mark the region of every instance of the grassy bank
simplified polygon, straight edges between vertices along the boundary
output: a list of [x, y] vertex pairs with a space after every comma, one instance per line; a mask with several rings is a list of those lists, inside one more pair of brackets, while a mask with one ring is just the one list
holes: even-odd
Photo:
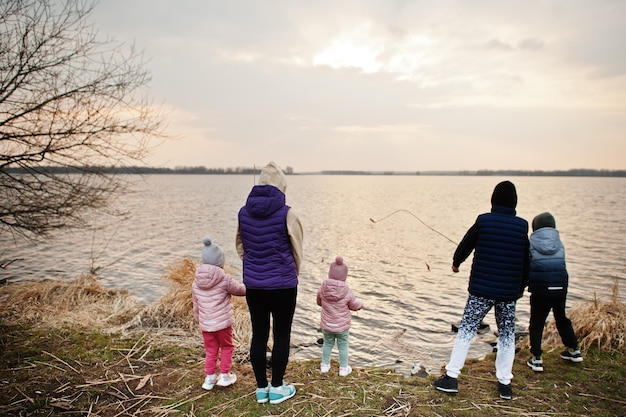
[[606, 301], [594, 300], [571, 310], [570, 315], [584, 347], [584, 362], [577, 364], [564, 361], [559, 357], [560, 348], [553, 323], [547, 326], [545, 338], [547, 351], [544, 355], [545, 372], [535, 373], [524, 364], [530, 355], [523, 343], [514, 363], [513, 401], [499, 400], [494, 373], [494, 354], [480, 361], [468, 361], [459, 380], [458, 395], [447, 395], [432, 389], [433, 376], [405, 376], [381, 368], [358, 368], [346, 378], [338, 377], [336, 361], [328, 374], [319, 373], [319, 360], [290, 362], [285, 379], [295, 384], [298, 391], [295, 397], [279, 405], [256, 404], [254, 377], [246, 356], [250, 332], [245, 304], [237, 298], [234, 337], [237, 345], [233, 370], [238, 376], [237, 383], [227, 388], [216, 387], [211, 391], [202, 390], [204, 353], [198, 332], [190, 314], [190, 276], [195, 265], [187, 260], [172, 267], [165, 276], [172, 288], [162, 299], [151, 305], [137, 305], [126, 292], [105, 290], [91, 277], [82, 277], [75, 281], [47, 281], [39, 283], [5, 285], [0, 288], [0, 415], [170, 416], [480, 416], [503, 415], [539, 416], [626, 416], [626, 372], [625, 343], [626, 308], [619, 298], [616, 284], [613, 299]]
[[527, 349], [518, 353], [514, 367], [514, 400], [500, 400], [497, 395], [492, 354], [482, 361], [469, 361], [461, 377], [459, 394], [451, 396], [436, 391], [430, 386], [434, 377], [406, 377], [384, 369], [357, 369], [346, 378], [339, 377], [335, 372], [320, 374], [318, 360], [291, 362], [286, 377], [296, 385], [298, 392], [294, 398], [280, 405], [256, 404], [254, 378], [249, 363], [238, 363], [233, 368], [239, 379], [233, 386], [205, 391], [200, 387], [204, 377], [202, 347], [181, 347], [153, 336], [150, 331], [127, 338], [119, 335], [63, 328], [50, 331], [25, 325], [1, 325], [0, 415], [27, 415], [157, 416], [177, 415], [192, 416], [279, 416], [488, 416], [492, 415], [623, 416], [626, 411], [626, 369], [622, 352], [606, 353], [597, 348], [588, 349], [583, 363], [575, 364], [561, 360], [556, 350], [544, 355], [546, 371], [536, 374], [526, 366]]

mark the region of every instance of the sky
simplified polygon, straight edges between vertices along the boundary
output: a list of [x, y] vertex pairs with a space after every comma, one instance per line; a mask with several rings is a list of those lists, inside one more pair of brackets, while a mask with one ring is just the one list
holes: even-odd
[[235, 0], [100, 0], [90, 17], [100, 34], [143, 51], [146, 66], [152, 78], [146, 90], [153, 102], [166, 108], [169, 134], [176, 139], [161, 142], [146, 161], [150, 166], [172, 167], [204, 166], [208, 168], [259, 167], [271, 160], [298, 173], [331, 170], [401, 171], [517, 170], [626, 169], [626, 0], [489, 0], [455, 1], [365, 0], [361, 1]]

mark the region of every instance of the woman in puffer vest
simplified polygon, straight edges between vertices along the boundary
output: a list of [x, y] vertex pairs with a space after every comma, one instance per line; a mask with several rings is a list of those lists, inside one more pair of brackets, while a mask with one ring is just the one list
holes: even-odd
[[[238, 229], [236, 239], [237, 251], [243, 262], [243, 282], [247, 289], [246, 298], [250, 313], [252, 329], [252, 338], [250, 350], [250, 358], [257, 384], [256, 397], [259, 403], [269, 402], [275, 405], [295, 396], [295, 386], [283, 381], [289, 357], [291, 327], [296, 306], [298, 279], [302, 256], [303, 229], [298, 216], [286, 203], [285, 194], [287, 184], [285, 175], [275, 163], [270, 162], [262, 169], [259, 179], [259, 184], [253, 187], [244, 206], [240, 210], [238, 216]], [[266, 376], [266, 351], [269, 338], [270, 324], [273, 330], [273, 343], [271, 355], [272, 367], [271, 385]]]

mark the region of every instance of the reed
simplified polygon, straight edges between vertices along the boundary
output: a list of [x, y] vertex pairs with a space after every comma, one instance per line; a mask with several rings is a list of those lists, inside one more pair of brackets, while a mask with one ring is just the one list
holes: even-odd
[[167, 291], [156, 301], [148, 306], [142, 311], [140, 319], [143, 326], [159, 328], [179, 328], [187, 330], [192, 330], [196, 328], [194, 321], [191, 291], [191, 286], [194, 279], [195, 270], [196, 266], [190, 258], [185, 258], [168, 266], [162, 278], [169, 284]]
[[7, 324], [23, 322], [54, 327], [62, 326], [108, 328], [128, 321], [135, 315], [140, 307], [134, 299], [126, 290], [110, 290], [103, 287], [92, 275], [82, 275], [75, 280], [57, 279], [49, 279], [39, 282], [27, 282], [5, 285], [0, 288], [0, 298], [2, 305], [0, 312], [0, 318]]
[[[62, 279], [48, 279], [38, 282], [28, 282], [14, 283], [0, 287], [0, 319], [9, 324], [24, 322], [45, 327], [91, 327], [106, 333], [143, 331], [147, 328], [162, 332], [161, 336], [172, 335], [177, 344], [197, 344], [200, 339], [197, 325], [194, 321], [191, 291], [196, 265], [191, 258], [185, 258], [168, 266], [162, 278], [168, 285], [168, 289], [163, 296], [156, 301], [146, 305], [138, 303], [126, 290], [107, 289], [91, 275], [81, 275], [76, 280]], [[619, 296], [618, 280], [613, 283], [612, 295], [609, 300], [599, 300], [594, 293], [594, 299], [575, 304], [568, 313], [583, 349], [595, 346], [606, 352], [618, 351], [626, 353], [626, 306]], [[235, 361], [240, 362], [246, 361], [252, 333], [247, 305], [244, 297], [232, 297], [234, 312], [233, 337], [235, 345]], [[543, 344], [545, 350], [562, 346], [554, 321], [549, 320], [544, 331]], [[529, 346], [526, 340], [522, 347]], [[228, 265], [225, 270], [230, 273]]]
[[[158, 300], [142, 311], [141, 322], [143, 326], [149, 325], [153, 327], [166, 328], [181, 328], [185, 330], [196, 332], [198, 327], [194, 320], [191, 288], [195, 275], [196, 265], [191, 258], [186, 258], [169, 265], [162, 278], [170, 284], [167, 292]], [[233, 359], [236, 363], [246, 361], [248, 357], [248, 349], [251, 339], [251, 327], [248, 308], [244, 297], [232, 297], [234, 314], [233, 335], [233, 341], [235, 348]], [[225, 269], [227, 273], [232, 274], [230, 267], [226, 264]]]
[[[593, 300], [578, 303], [567, 313], [583, 349], [588, 349], [592, 346], [596, 346], [604, 351], [611, 352], [615, 351], [626, 352], [626, 304], [619, 298], [618, 283], [617, 279], [612, 286], [612, 297], [608, 300], [599, 300], [594, 292]], [[543, 344], [545, 348], [558, 347], [563, 346], [554, 321], [549, 321], [544, 331]]]
[[[197, 324], [194, 320], [191, 287], [195, 274], [196, 265], [191, 258], [186, 258], [169, 265], [162, 277], [168, 285], [167, 291], [156, 301], [147, 305], [138, 303], [126, 290], [107, 289], [91, 275], [82, 275], [75, 280], [65, 279], [50, 279], [38, 282], [14, 283], [0, 287], [0, 301], [2, 305], [0, 312], [0, 319], [6, 324], [28, 323], [38, 326], [54, 328], [65, 327], [73, 328], [88, 327], [107, 333], [142, 333], [149, 329], [163, 340], [169, 340], [174, 344], [187, 346], [203, 344]], [[235, 346], [234, 361], [241, 363], [248, 360], [248, 350], [251, 338], [251, 328], [248, 309], [244, 297], [233, 297], [234, 318], [233, 331], [233, 339]], [[228, 265], [225, 270], [229, 273]]]
[[[624, 340], [625, 307], [619, 298], [616, 282], [610, 301], [594, 299], [575, 306], [569, 313], [583, 345], [588, 348], [583, 368], [558, 359], [558, 352], [545, 351], [545, 361], [551, 365], [540, 377], [527, 368], [524, 359], [514, 362], [516, 401], [504, 403], [498, 400], [493, 379], [493, 355], [486, 360], [468, 360], [462, 379], [463, 388], [457, 396], [446, 396], [432, 389], [432, 376], [406, 378], [391, 370], [376, 368], [358, 368], [346, 379], [334, 373], [319, 374], [319, 360], [290, 362], [289, 377], [298, 386], [298, 395], [292, 400], [275, 406], [257, 404], [254, 398], [255, 380], [246, 352], [251, 333], [247, 307], [243, 297], [233, 297], [235, 316], [233, 332], [237, 347], [234, 358], [239, 382], [231, 387], [205, 392], [199, 387], [203, 379], [202, 341], [192, 315], [190, 290], [196, 266], [190, 258], [170, 265], [163, 277], [169, 286], [162, 298], [148, 305], [139, 304], [126, 291], [106, 289], [91, 276], [82, 276], [75, 280], [49, 280], [0, 286], [0, 320], [1, 334], [0, 377], [3, 382], [0, 398], [0, 415], [49, 415], [79, 413], [104, 416], [141, 415], [167, 416], [172, 415], [313, 415], [383, 415], [392, 417], [426, 415], [484, 416], [517, 415], [579, 415], [612, 416], [623, 415], [624, 405], [623, 362]], [[546, 326], [546, 343], [561, 344], [553, 322]], [[127, 333], [120, 337], [118, 331]]]

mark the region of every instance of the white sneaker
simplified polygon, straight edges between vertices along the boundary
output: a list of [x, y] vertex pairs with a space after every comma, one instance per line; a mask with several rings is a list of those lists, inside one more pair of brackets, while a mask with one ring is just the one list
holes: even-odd
[[329, 372], [330, 368], [330, 364], [324, 363], [322, 361], [320, 368], [321, 373], [325, 373]]
[[296, 392], [296, 390], [293, 384], [287, 384], [283, 383], [283, 385], [278, 387], [270, 386], [269, 393], [269, 400], [270, 404], [278, 404], [293, 397]]
[[217, 381], [216, 385], [224, 387], [234, 384], [236, 382], [237, 378], [235, 374], [229, 372], [229, 373], [224, 374], [220, 374], [220, 375]]
[[202, 383], [202, 388], [206, 390], [210, 390], [214, 387], [216, 379], [216, 375], [207, 375], [203, 384]]
[[257, 388], [256, 390], [256, 394], [257, 402], [260, 403], [267, 403], [269, 400], [269, 394], [270, 386], [268, 383], [267, 387], [263, 388]]
[[348, 365], [348, 366], [339, 368], [339, 376], [340, 376], [344, 377], [348, 375], [352, 372], [352, 368]]

